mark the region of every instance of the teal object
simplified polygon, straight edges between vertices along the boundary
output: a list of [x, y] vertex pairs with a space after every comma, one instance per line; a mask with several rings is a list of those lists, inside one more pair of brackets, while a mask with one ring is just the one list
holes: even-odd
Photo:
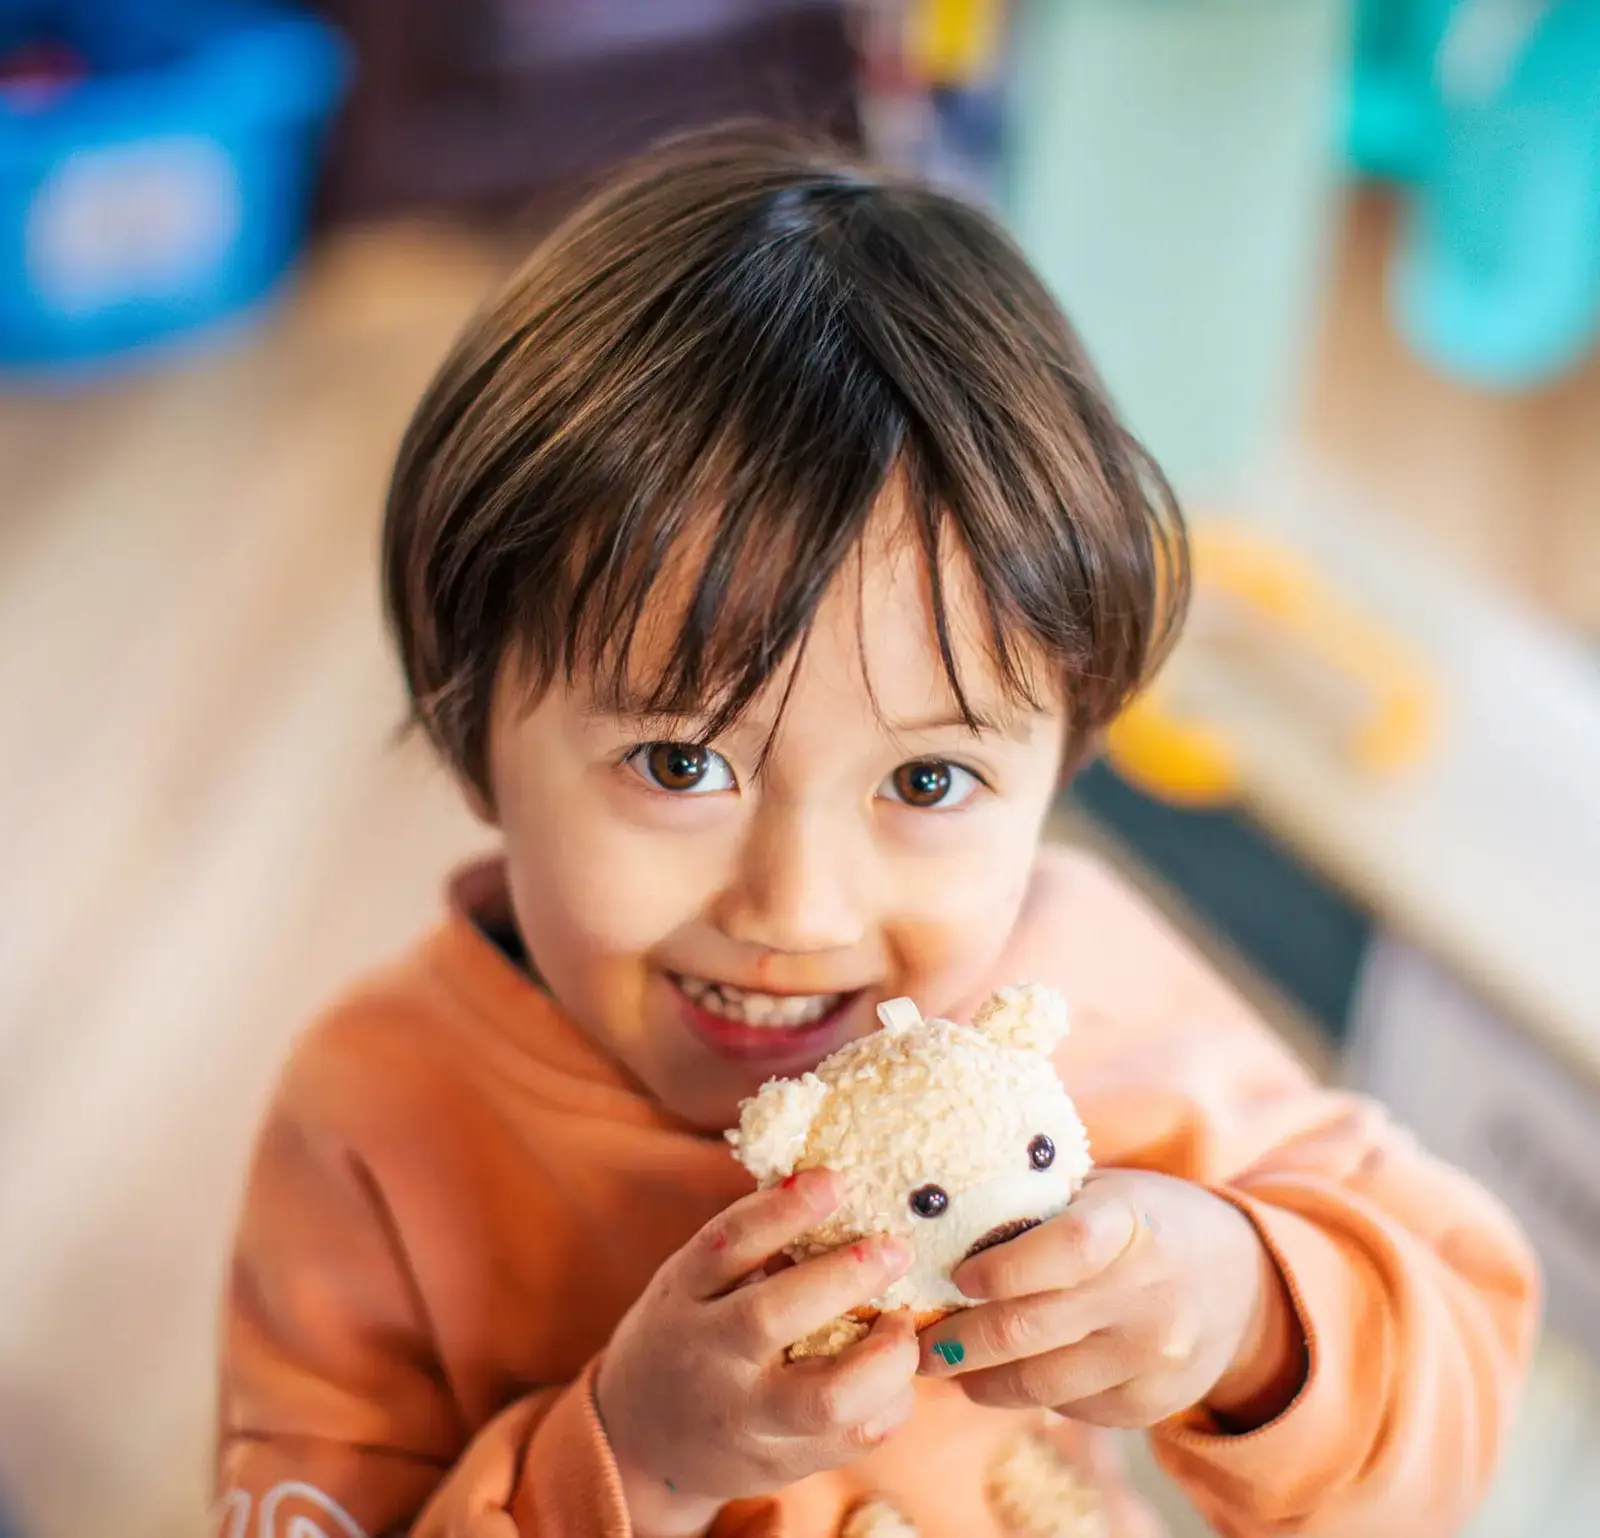
[[1015, 0], [1012, 16], [1012, 80], [1002, 210], [1022, 247], [1068, 312], [1117, 402], [1186, 499], [1227, 501], [1289, 430], [1315, 313], [1343, 171], [1339, 138], [1350, 70], [1351, 0]]
[[1360, 0], [1356, 11], [1353, 65], [1346, 131], [1348, 159], [1361, 174], [1377, 179], [1405, 182], [1419, 179], [1426, 172], [1437, 131], [1437, 99], [1433, 84], [1434, 61], [1458, 0]]
[[[1417, 352], [1451, 375], [1491, 388], [1524, 389], [1552, 380], [1586, 357], [1600, 331], [1600, 0], [1461, 0], [1435, 54], [1436, 131], [1426, 163], [1416, 174], [1391, 295], [1401, 329]], [[1491, 31], [1495, 10], [1504, 13], [1503, 32]]]

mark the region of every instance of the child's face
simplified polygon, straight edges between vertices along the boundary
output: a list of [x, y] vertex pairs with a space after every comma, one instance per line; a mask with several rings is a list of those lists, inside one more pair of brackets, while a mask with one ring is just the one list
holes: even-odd
[[[519, 926], [542, 980], [576, 1023], [674, 1113], [710, 1132], [733, 1124], [738, 1103], [773, 1074], [799, 1072], [875, 1026], [878, 1002], [907, 994], [929, 1015], [954, 1009], [988, 981], [1027, 891], [1040, 829], [1059, 779], [1066, 720], [1058, 704], [1036, 713], [1006, 702], [984, 646], [981, 601], [963, 561], [950, 558], [944, 578], [952, 648], [969, 702], [994, 728], [975, 735], [962, 726], [938, 651], [922, 556], [885, 525], [825, 599], [791, 679], [786, 671], [725, 738], [696, 750], [696, 721], [642, 721], [597, 711], [584, 688], [551, 687], [530, 714], [519, 711], [514, 679], [503, 688], [491, 734], [491, 774]], [[765, 763], [756, 771], [781, 701], [782, 721]], [[639, 636], [637, 663], [649, 672], [651, 637]]]

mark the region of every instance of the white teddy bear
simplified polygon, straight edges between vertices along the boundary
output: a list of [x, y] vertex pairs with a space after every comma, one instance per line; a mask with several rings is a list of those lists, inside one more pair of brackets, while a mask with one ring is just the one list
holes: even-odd
[[742, 1106], [739, 1128], [728, 1134], [738, 1157], [765, 1188], [804, 1168], [826, 1167], [842, 1177], [845, 1192], [837, 1211], [790, 1248], [791, 1258], [803, 1260], [871, 1235], [896, 1235], [912, 1243], [911, 1268], [869, 1307], [795, 1347], [795, 1355], [831, 1354], [863, 1335], [879, 1311], [909, 1307], [920, 1327], [968, 1303], [951, 1278], [962, 1261], [1061, 1212], [1079, 1190], [1091, 1162], [1084, 1128], [1049, 1056], [1069, 1028], [1062, 998], [1040, 985], [1001, 990], [978, 1011], [970, 1025], [921, 1017], [912, 1001], [898, 998], [879, 1007], [882, 1030], [848, 1044], [801, 1078], [772, 1080]]
[[[790, 1348], [791, 1357], [832, 1355], [865, 1336], [880, 1311], [908, 1308], [920, 1329], [969, 1303], [951, 1278], [964, 1259], [1015, 1237], [1066, 1209], [1092, 1166], [1086, 1133], [1050, 1057], [1069, 1029], [1065, 1002], [1048, 988], [1030, 985], [996, 992], [967, 1025], [922, 1017], [912, 1001], [898, 998], [879, 1007], [882, 1030], [848, 1044], [801, 1078], [772, 1080], [742, 1106], [739, 1127], [728, 1134], [737, 1156], [765, 1188], [802, 1169], [825, 1167], [842, 1177], [845, 1195], [833, 1214], [789, 1248], [789, 1257], [801, 1261], [870, 1235], [893, 1234], [911, 1241], [914, 1263], [883, 1295]], [[1107, 1529], [1097, 1495], [1041, 1436], [1024, 1435], [990, 1471], [990, 1503], [1008, 1530], [1041, 1538], [1101, 1538]], [[914, 1538], [915, 1528], [887, 1502], [874, 1498], [851, 1512], [840, 1538]]]

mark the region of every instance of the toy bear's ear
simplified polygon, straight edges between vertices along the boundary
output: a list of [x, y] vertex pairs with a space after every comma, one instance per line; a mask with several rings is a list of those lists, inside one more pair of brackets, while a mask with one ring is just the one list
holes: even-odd
[[741, 1163], [763, 1184], [792, 1174], [806, 1147], [810, 1129], [830, 1090], [815, 1073], [807, 1073], [796, 1079], [772, 1079], [741, 1106], [739, 1127], [727, 1135]]
[[1038, 983], [998, 990], [977, 1012], [972, 1021], [973, 1026], [1008, 1048], [1033, 1051], [1049, 1055], [1068, 1034], [1069, 1020], [1065, 1000], [1053, 990]]
[[890, 1035], [900, 1035], [915, 1028], [923, 1022], [919, 1009], [911, 999], [902, 997], [885, 1001], [879, 1005], [876, 1011], [883, 1030]]

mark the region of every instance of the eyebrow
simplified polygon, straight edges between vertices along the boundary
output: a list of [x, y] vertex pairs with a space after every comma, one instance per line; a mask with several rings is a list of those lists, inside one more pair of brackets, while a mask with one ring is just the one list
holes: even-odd
[[[999, 736], [1023, 743], [1031, 740], [1035, 721], [1042, 712], [1007, 713], [1002, 715], [987, 715], [975, 710], [969, 718], [955, 710], [903, 721], [880, 720], [889, 736], [897, 738], [930, 735], [941, 731], [958, 730], [973, 736]], [[700, 713], [676, 714], [633, 703], [601, 700], [588, 703], [582, 709], [586, 719], [613, 722], [626, 722], [641, 729], [682, 730], [686, 741], [698, 740], [695, 732], [710, 718]]]
[[585, 719], [610, 722], [623, 722], [642, 727], [691, 727], [710, 718], [702, 714], [694, 712], [679, 714], [629, 702], [600, 699], [585, 703], [580, 710]]
[[886, 729], [894, 736], [923, 735], [945, 730], [961, 730], [976, 736], [1005, 736], [1018, 741], [1026, 741], [1031, 737], [1033, 722], [1037, 713], [1012, 714], [997, 718], [975, 711], [969, 716], [953, 712], [901, 722], [885, 722]]

